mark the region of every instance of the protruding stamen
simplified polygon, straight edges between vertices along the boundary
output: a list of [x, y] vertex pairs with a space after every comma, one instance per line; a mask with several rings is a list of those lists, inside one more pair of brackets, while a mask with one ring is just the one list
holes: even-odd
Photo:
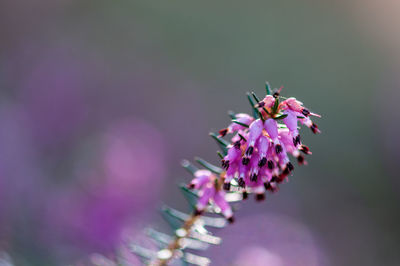
[[309, 147], [308, 147], [305, 145], [300, 145], [302, 146], [298, 149], [301, 151], [305, 154], [311, 154]]
[[250, 161], [250, 159], [246, 157], [243, 157], [242, 162], [243, 165], [248, 165]]
[[259, 161], [258, 165], [260, 168], [267, 164], [267, 160], [266, 157], [264, 157]]
[[281, 151], [282, 153], [282, 149], [283, 150], [281, 145], [279, 144], [278, 143], [275, 147], [275, 150], [278, 155]]
[[238, 182], [239, 186], [244, 188], [245, 186], [245, 182], [243, 178], [239, 178]]
[[196, 209], [194, 212], [195, 217], [196, 216], [199, 216], [203, 214], [203, 212], [205, 211], [201, 210]]
[[274, 175], [274, 177], [273, 175], [270, 182], [279, 182], [279, 180], [280, 180], [278, 176]]
[[243, 191], [242, 196], [244, 201], [245, 200], [248, 198], [248, 192], [247, 191]]
[[229, 168], [229, 164], [230, 166], [229, 162], [231, 161], [227, 160], [222, 160], [222, 167], [226, 169], [227, 171]]
[[277, 98], [280, 94], [280, 93], [283, 88], [283, 86], [278, 89], [274, 91], [273, 96], [275, 98]]
[[289, 171], [290, 172], [294, 170], [294, 167], [292, 163], [290, 162], [288, 162], [286, 168], [287, 166], [287, 168]]
[[226, 127], [225, 129], [221, 129], [219, 132], [219, 136], [222, 137], [226, 136], [227, 132], [228, 134], [228, 130]]
[[236, 149], [240, 149], [241, 144], [240, 141], [236, 141], [234, 144], [234, 146]]
[[256, 194], [256, 201], [261, 202], [259, 201], [264, 201], [265, 199], [265, 194], [263, 193], [258, 193], [260, 194]]
[[298, 164], [300, 165], [304, 164], [304, 156], [300, 155], [297, 157]]
[[223, 190], [229, 191], [231, 186], [231, 184], [229, 183], [224, 183], [223, 188], [225, 189]]
[[234, 223], [235, 220], [233, 216], [228, 218], [227, 217], [227, 221], [231, 224]]
[[272, 160], [268, 160], [267, 165], [269, 170], [270, 168], [270, 170], [274, 169], [274, 162]]
[[294, 146], [300, 145], [301, 143], [300, 135], [297, 135], [294, 139], [293, 137], [293, 142]]
[[253, 182], [256, 182], [258, 177], [259, 176], [255, 173], [251, 176], [250, 180]]
[[246, 155], [251, 156], [254, 150], [254, 147], [251, 146], [247, 148], [249, 149], [246, 150]]
[[271, 182], [266, 182], [265, 181], [264, 186], [267, 191], [275, 192], [277, 189], [277, 185], [276, 187], [275, 183], [271, 183], [272, 181], [271, 179]]
[[310, 128], [314, 134], [320, 133], [320, 130], [319, 130], [317, 125], [314, 123], [313, 122]]
[[302, 113], [305, 117], [306, 116], [310, 115], [310, 111], [308, 109], [304, 108], [302, 111]]

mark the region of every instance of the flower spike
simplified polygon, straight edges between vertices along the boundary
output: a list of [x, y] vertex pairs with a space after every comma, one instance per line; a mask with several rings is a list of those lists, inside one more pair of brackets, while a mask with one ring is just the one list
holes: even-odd
[[[176, 236], [166, 249], [160, 251], [156, 254], [168, 254], [168, 256], [160, 256], [153, 260], [150, 265], [165, 265], [184, 252], [185, 246], [181, 246], [187, 236], [192, 237], [196, 235], [201, 239], [211, 239], [205, 228], [197, 232], [199, 226], [205, 225], [221, 227], [234, 221], [233, 210], [229, 203], [248, 199], [251, 192], [258, 203], [266, 199], [266, 193], [275, 193], [294, 171], [294, 166], [291, 160], [293, 156], [299, 165], [307, 165], [305, 156], [312, 154], [309, 148], [301, 142], [299, 125], [305, 125], [314, 133], [321, 133], [318, 127], [309, 117], [321, 117], [302, 105], [304, 104], [293, 97], [287, 98], [280, 96], [283, 86], [273, 91], [267, 81], [265, 85], [266, 95], [262, 100], [253, 92], [246, 94], [252, 109], [252, 115], [241, 113], [228, 112], [231, 120], [229, 125], [219, 131], [219, 135], [213, 133], [209, 134], [217, 143], [221, 152], [217, 152], [221, 162], [222, 169], [196, 156], [195, 161], [205, 169], [199, 169], [186, 160], [182, 161], [182, 166], [191, 173], [194, 177], [188, 185], [180, 187], [194, 210], [192, 215], [182, 214], [175, 210], [168, 212], [168, 220], [176, 231]], [[206, 216], [209, 212], [221, 214], [224, 218], [218, 218]], [[200, 231], [207, 232], [203, 236]]]

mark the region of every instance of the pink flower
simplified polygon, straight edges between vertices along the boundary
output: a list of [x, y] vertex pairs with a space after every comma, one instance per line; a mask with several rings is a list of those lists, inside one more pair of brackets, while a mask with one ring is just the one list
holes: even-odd
[[[245, 129], [245, 126], [239, 124], [234, 122], [232, 122], [228, 127], [219, 131], [220, 135], [222, 137], [230, 133], [234, 133], [241, 130]], [[247, 114], [243, 113], [240, 113], [235, 115], [235, 120], [240, 123], [242, 124], [249, 125], [254, 121], [254, 118], [251, 116]]]
[[233, 222], [233, 213], [231, 208], [225, 198], [225, 192], [219, 188], [218, 183], [217, 185], [218, 180], [216, 175], [207, 170], [199, 170], [194, 173], [195, 178], [193, 179], [189, 185], [189, 188], [199, 189], [199, 199], [196, 206], [196, 212], [199, 214], [203, 212], [210, 202], [213, 202], [216, 206], [220, 208], [222, 214], [229, 222]]
[[[316, 124], [312, 122], [310, 118], [309, 117], [310, 115], [318, 117], [322, 117], [321, 116], [315, 113], [310, 112], [308, 109], [303, 106], [303, 103], [297, 100], [293, 97], [291, 97], [280, 103], [279, 108], [286, 111], [287, 114], [291, 114], [291, 117], [287, 121], [290, 125], [294, 125], [294, 116], [296, 116], [299, 121], [303, 124], [304, 124], [311, 129], [314, 134], [319, 133], [321, 133], [320, 132]], [[286, 122], [284, 123], [288, 126], [289, 130], [294, 131], [293, 127], [289, 128], [288, 124]], [[297, 124], [296, 122], [296, 126], [297, 128]]]
[[[220, 135], [224, 136], [229, 133], [233, 134], [227, 153], [223, 158], [222, 163], [223, 168], [226, 169], [224, 189], [229, 191], [231, 188], [231, 181], [235, 179], [245, 196], [250, 192], [255, 193], [258, 199], [263, 199], [265, 190], [276, 191], [279, 183], [285, 180], [293, 172], [294, 167], [290, 160], [290, 155], [296, 158], [299, 165], [307, 164], [303, 154], [311, 154], [307, 146], [301, 144], [298, 122], [307, 126], [315, 133], [319, 132], [318, 127], [311, 121], [310, 116], [320, 116], [311, 112], [304, 107], [302, 103], [294, 98], [288, 98], [280, 102], [279, 90], [273, 95], [268, 95], [260, 102], [254, 94], [253, 95], [257, 102], [253, 107], [255, 110], [255, 118], [245, 114], [238, 114], [233, 121]], [[213, 194], [214, 188], [213, 184], [208, 186], [210, 191], [204, 190], [202, 206]]]

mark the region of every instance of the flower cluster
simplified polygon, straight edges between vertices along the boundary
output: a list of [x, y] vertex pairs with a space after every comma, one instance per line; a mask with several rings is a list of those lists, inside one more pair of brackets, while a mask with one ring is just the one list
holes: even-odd
[[[199, 190], [199, 199], [197, 205], [197, 212], [202, 212], [210, 201], [214, 202], [229, 221], [233, 221], [232, 212], [224, 196], [226, 191], [234, 191], [243, 193], [243, 199], [247, 199], [248, 193], [255, 193], [257, 201], [265, 199], [265, 191], [275, 192], [279, 185], [290, 175], [294, 168], [288, 156], [290, 154], [297, 159], [299, 165], [306, 164], [304, 154], [311, 154], [309, 148], [303, 144], [300, 137], [298, 123], [302, 124], [310, 128], [314, 134], [320, 132], [316, 124], [312, 122], [310, 116], [319, 116], [303, 106], [302, 102], [294, 98], [285, 98], [280, 95], [281, 88], [272, 92], [267, 82], [267, 94], [264, 99], [260, 99], [253, 93], [247, 95], [252, 107], [253, 115], [243, 113], [235, 114], [231, 113], [232, 123], [226, 128], [219, 131], [218, 140], [222, 143], [226, 143], [226, 148], [224, 154], [220, 154], [222, 161], [222, 170], [219, 177], [207, 170], [199, 170], [194, 173], [195, 177], [188, 187]], [[229, 142], [225, 142], [222, 138], [229, 134], [231, 135]]]

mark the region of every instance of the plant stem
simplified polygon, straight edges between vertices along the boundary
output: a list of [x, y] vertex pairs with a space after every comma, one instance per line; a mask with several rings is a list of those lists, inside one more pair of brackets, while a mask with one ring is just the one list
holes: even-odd
[[[181, 247], [181, 239], [185, 238], [191, 233], [192, 227], [198, 219], [202, 216], [202, 212], [199, 213], [195, 210], [188, 218], [184, 223], [182, 227], [176, 230], [175, 236], [171, 243], [170, 243], [166, 249], [161, 250], [156, 254], [158, 255], [162, 252], [171, 254], [165, 258], [158, 257], [151, 262], [150, 262], [149, 266], [163, 266], [167, 265], [169, 261], [173, 259], [177, 250]], [[222, 189], [226, 173], [224, 170], [217, 178], [215, 186], [217, 190]], [[179, 231], [183, 232], [182, 234], [178, 233]]]
[[160, 250], [162, 251], [171, 252], [171, 256], [167, 258], [163, 259], [164, 258], [157, 258], [148, 265], [153, 266], [165, 266], [170, 260], [174, 258], [175, 253], [180, 247], [180, 240], [183, 238], [187, 237], [187, 236], [190, 232], [192, 227], [197, 220], [201, 217], [201, 214], [194, 212], [194, 213], [190, 215], [188, 219], [186, 220], [181, 228], [177, 229], [177, 231], [182, 230], [180, 231], [185, 232], [187, 233], [182, 235], [176, 234], [174, 239], [168, 246], [165, 250]]

